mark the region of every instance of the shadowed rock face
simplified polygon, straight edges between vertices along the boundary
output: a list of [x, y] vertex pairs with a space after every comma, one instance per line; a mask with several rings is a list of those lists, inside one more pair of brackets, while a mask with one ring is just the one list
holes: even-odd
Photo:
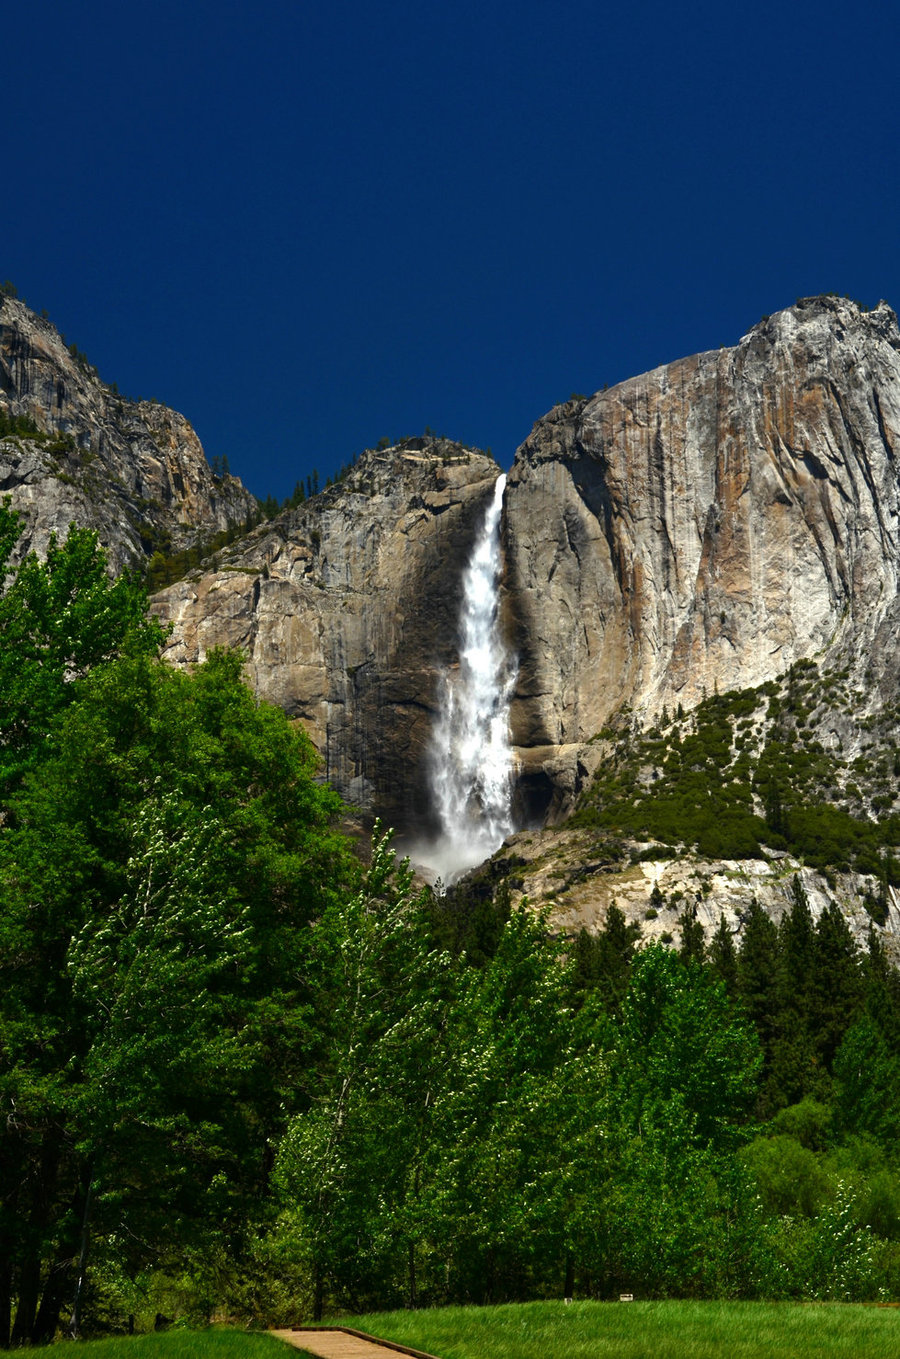
[[153, 401], [131, 402], [101, 382], [91, 366], [71, 354], [55, 327], [13, 298], [0, 298], [0, 411], [10, 417], [27, 417], [44, 435], [68, 436], [59, 440], [0, 435], [0, 489], [25, 516], [24, 549], [44, 554], [51, 532], [64, 537], [71, 522], [97, 530], [115, 571], [140, 563], [155, 543], [177, 552], [247, 519], [257, 509], [255, 499], [235, 477], [214, 478], [196, 435], [185, 417]]
[[885, 303], [866, 314], [846, 299], [809, 299], [758, 324], [735, 348], [709, 352], [668, 365], [581, 402], [570, 402], [548, 413], [519, 450], [509, 480], [506, 515], [507, 601], [520, 657], [519, 683], [513, 707], [513, 732], [524, 774], [523, 786], [552, 813], [567, 803], [590, 762], [583, 744], [627, 703], [645, 723], [665, 705], [691, 707], [707, 693], [763, 683], [800, 659], [831, 651], [858, 669], [873, 697], [897, 682], [900, 558], [900, 340], [895, 315]]
[[348, 800], [408, 832], [432, 831], [427, 779], [427, 747], [434, 725], [439, 670], [456, 662], [462, 572], [499, 470], [492, 458], [442, 441], [420, 440], [382, 452], [366, 452], [345, 480], [300, 508], [282, 514], [218, 557], [215, 569], [187, 578], [155, 596], [154, 609], [175, 626], [168, 656], [176, 663], [197, 663], [214, 646], [242, 647], [248, 657], [247, 674], [257, 693], [301, 720], [324, 758], [324, 774]]

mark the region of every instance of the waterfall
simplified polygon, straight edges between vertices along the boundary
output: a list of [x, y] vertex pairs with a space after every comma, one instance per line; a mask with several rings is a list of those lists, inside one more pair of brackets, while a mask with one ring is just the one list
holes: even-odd
[[516, 678], [516, 665], [503, 644], [498, 621], [501, 562], [500, 524], [506, 475], [500, 475], [464, 573], [458, 666], [447, 669], [441, 677], [440, 712], [431, 743], [429, 770], [432, 795], [440, 826], [439, 839], [417, 857], [446, 884], [490, 856], [513, 830], [511, 811], [512, 757], [509, 735], [509, 705]]

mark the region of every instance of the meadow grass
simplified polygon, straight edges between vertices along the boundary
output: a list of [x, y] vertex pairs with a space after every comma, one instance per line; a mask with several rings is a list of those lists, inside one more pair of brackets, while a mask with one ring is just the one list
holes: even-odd
[[366, 1315], [345, 1319], [348, 1326], [428, 1352], [442, 1359], [724, 1359], [840, 1359], [895, 1359], [900, 1352], [900, 1311], [847, 1304], [816, 1304], [705, 1302], [560, 1303], [548, 1302], [481, 1308], [454, 1308]]
[[286, 1347], [283, 1342], [267, 1334], [220, 1327], [198, 1330], [183, 1329], [179, 1327], [167, 1331], [131, 1337], [124, 1336], [77, 1342], [59, 1342], [55, 1345], [28, 1350], [29, 1359], [58, 1359], [67, 1351], [76, 1351], [79, 1359], [303, 1359], [304, 1351]]
[[[545, 1302], [480, 1308], [449, 1308], [334, 1318], [323, 1324], [348, 1326], [431, 1353], [441, 1359], [724, 1359], [877, 1359], [894, 1359], [900, 1352], [900, 1311], [859, 1305], [707, 1302], [562, 1303]], [[285, 1347], [281, 1341], [263, 1333], [216, 1327], [202, 1330], [172, 1329], [167, 1332], [76, 1343], [78, 1359], [303, 1359], [305, 1351]], [[36, 1359], [59, 1359], [60, 1345], [28, 1351]]]

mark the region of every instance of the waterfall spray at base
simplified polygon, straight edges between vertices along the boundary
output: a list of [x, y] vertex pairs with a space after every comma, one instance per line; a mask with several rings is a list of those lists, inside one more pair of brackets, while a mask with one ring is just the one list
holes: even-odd
[[490, 856], [513, 830], [511, 806], [513, 760], [509, 736], [509, 705], [516, 678], [516, 665], [503, 644], [498, 621], [501, 559], [500, 524], [506, 476], [501, 474], [464, 574], [458, 666], [447, 670], [442, 677], [439, 718], [432, 739], [430, 755], [430, 787], [440, 826], [440, 837], [428, 847], [421, 847], [414, 857], [446, 885]]

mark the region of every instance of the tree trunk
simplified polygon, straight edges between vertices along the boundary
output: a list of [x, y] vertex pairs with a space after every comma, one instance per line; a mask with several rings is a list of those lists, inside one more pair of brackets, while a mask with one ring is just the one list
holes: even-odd
[[56, 1249], [56, 1254], [45, 1281], [39, 1307], [33, 1329], [33, 1343], [39, 1345], [51, 1343], [55, 1336], [59, 1321], [59, 1317], [66, 1299], [71, 1296], [69, 1292], [79, 1239], [79, 1225], [83, 1216], [83, 1182], [77, 1188], [67, 1220], [69, 1224], [68, 1229], [62, 1233]]
[[30, 1252], [21, 1265], [18, 1281], [16, 1313], [11, 1335], [11, 1344], [15, 1346], [27, 1343], [32, 1340], [39, 1296], [40, 1278], [40, 1260], [36, 1253]]
[[37, 1345], [50, 1344], [54, 1338], [62, 1308], [71, 1278], [72, 1266], [72, 1256], [63, 1254], [67, 1245], [61, 1241], [58, 1252], [45, 1282], [37, 1315], [33, 1329], [33, 1343]]
[[82, 1211], [78, 1266], [75, 1291], [69, 1332], [71, 1339], [77, 1339], [79, 1335], [81, 1306], [85, 1279], [89, 1236], [89, 1224], [93, 1185], [92, 1169], [87, 1168], [82, 1184], [84, 1194]]
[[11, 1262], [7, 1261], [0, 1266], [0, 1348], [8, 1348], [10, 1341], [11, 1319], [11, 1294], [12, 1272]]
[[26, 1173], [31, 1181], [31, 1204], [27, 1225], [21, 1230], [22, 1252], [22, 1263], [13, 1287], [17, 1297], [16, 1313], [10, 1339], [13, 1346], [34, 1341], [41, 1280], [41, 1244], [46, 1238], [48, 1225], [53, 1221], [60, 1164], [62, 1133], [58, 1126], [51, 1124], [44, 1131], [38, 1164], [33, 1164]]
[[0, 1348], [7, 1348], [10, 1344], [12, 1320], [12, 1303], [14, 1262], [18, 1246], [17, 1225], [21, 1220], [20, 1191], [23, 1176], [21, 1149], [14, 1134], [5, 1131], [0, 1142], [0, 1183], [3, 1192], [0, 1201], [0, 1220], [4, 1225], [0, 1243]]
[[409, 1308], [414, 1310], [418, 1307], [415, 1255], [415, 1247], [414, 1243], [411, 1239], [408, 1244], [408, 1266], [409, 1288]]

